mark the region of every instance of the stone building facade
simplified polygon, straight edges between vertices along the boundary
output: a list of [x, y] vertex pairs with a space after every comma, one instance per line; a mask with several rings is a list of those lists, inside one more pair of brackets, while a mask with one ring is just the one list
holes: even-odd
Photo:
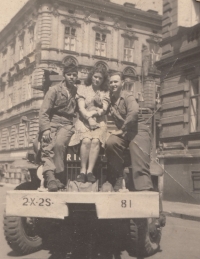
[[162, 47], [162, 56], [156, 67], [161, 70], [161, 92], [160, 90], [161, 104], [160, 135], [160, 147], [159, 156], [165, 168], [164, 185], [164, 199], [175, 201], [199, 203], [200, 199], [200, 105], [200, 27], [200, 3], [194, 0], [163, 0], [163, 12], [162, 33], [163, 39], [160, 44]]
[[54, 1], [48, 0], [30, 0], [13, 18], [9, 24], [0, 32], [0, 162], [7, 171], [10, 163], [17, 159], [25, 157], [27, 150], [32, 149], [32, 143], [38, 131], [38, 114], [43, 98], [43, 81], [44, 69], [54, 71], [61, 76], [63, 65], [72, 62], [77, 64], [79, 68], [79, 80], [83, 81], [92, 66], [101, 66], [110, 71], [122, 71], [126, 79], [125, 89], [132, 91], [142, 107], [154, 109], [156, 98], [156, 89], [159, 89], [159, 72], [153, 64], [159, 60], [161, 54], [159, 44], [161, 40], [161, 25], [162, 17], [152, 10], [146, 12], [135, 8], [133, 4], [126, 3], [123, 5], [115, 4], [107, 0], [58, 0]]

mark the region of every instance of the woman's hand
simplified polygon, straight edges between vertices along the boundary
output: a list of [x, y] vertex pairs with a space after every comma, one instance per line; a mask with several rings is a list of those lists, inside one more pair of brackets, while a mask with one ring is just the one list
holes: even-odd
[[95, 118], [94, 120], [91, 116], [88, 120], [89, 125], [91, 130], [92, 130], [96, 129], [100, 127], [99, 125], [95, 120]]
[[91, 110], [93, 111], [87, 111], [86, 116], [89, 118], [95, 116], [97, 112], [96, 110]]
[[123, 134], [123, 131], [121, 130], [111, 130], [113, 131], [108, 131], [113, 135], [114, 135], [118, 136]]
[[44, 131], [42, 135], [42, 138], [44, 142], [49, 143], [50, 142], [52, 138], [51, 137], [51, 130], [47, 129], [49, 130]]

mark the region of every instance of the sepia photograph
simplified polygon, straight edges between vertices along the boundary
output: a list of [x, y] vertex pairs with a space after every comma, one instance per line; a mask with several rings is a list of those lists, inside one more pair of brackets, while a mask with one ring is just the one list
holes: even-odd
[[6, 259], [200, 259], [200, 253], [200, 0], [1, 0], [0, 7], [0, 258]]

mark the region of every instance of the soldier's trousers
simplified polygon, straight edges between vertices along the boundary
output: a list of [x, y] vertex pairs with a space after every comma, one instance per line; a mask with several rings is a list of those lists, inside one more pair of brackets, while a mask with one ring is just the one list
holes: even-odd
[[149, 190], [153, 188], [150, 172], [150, 156], [151, 144], [150, 133], [146, 130], [140, 130], [132, 137], [131, 141], [126, 139], [121, 136], [111, 135], [108, 139], [106, 145], [106, 154], [108, 161], [108, 167], [112, 172], [117, 177], [123, 176], [124, 162], [124, 153], [127, 148], [129, 148], [131, 158], [132, 172], [132, 177], [134, 185], [136, 191]]
[[51, 127], [51, 139], [50, 143], [47, 143], [42, 140], [41, 141], [41, 159], [43, 163], [43, 172], [45, 172], [49, 170], [53, 171], [56, 173], [60, 173], [64, 171], [64, 162], [66, 158], [67, 147], [74, 132], [74, 127], [71, 125], [67, 125], [65, 126]]

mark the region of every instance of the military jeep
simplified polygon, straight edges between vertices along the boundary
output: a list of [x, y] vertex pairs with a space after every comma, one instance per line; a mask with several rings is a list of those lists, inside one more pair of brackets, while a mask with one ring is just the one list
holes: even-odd
[[158, 251], [161, 238], [161, 227], [156, 225], [157, 219], [159, 216], [159, 194], [158, 181], [159, 175], [152, 175], [155, 192], [134, 192], [130, 171], [131, 169], [127, 164], [124, 171], [125, 181], [123, 189], [118, 192], [113, 192], [112, 186], [106, 181], [106, 158], [103, 154], [99, 156], [99, 160], [95, 169], [95, 173], [98, 180], [91, 188], [69, 188], [70, 180], [72, 184], [80, 170], [80, 160], [75, 152], [68, 150], [66, 161], [66, 177], [65, 182], [66, 188], [55, 193], [48, 192], [41, 183], [41, 166], [36, 169], [30, 168], [31, 181], [20, 184], [15, 190], [7, 192], [6, 203], [6, 211], [4, 219], [4, 231], [7, 242], [13, 250], [20, 254], [27, 254], [35, 252], [43, 247], [47, 247], [53, 253], [58, 253], [64, 256], [60, 258], [114, 258], [120, 258], [120, 253], [125, 250], [131, 255], [139, 258], [150, 256]]

